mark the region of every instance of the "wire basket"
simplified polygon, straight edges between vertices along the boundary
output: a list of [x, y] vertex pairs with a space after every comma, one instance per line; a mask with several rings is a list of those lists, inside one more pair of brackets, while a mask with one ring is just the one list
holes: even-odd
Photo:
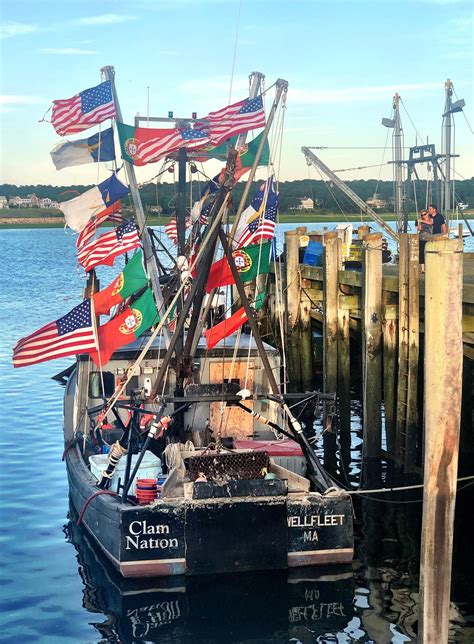
[[255, 452], [209, 452], [204, 455], [191, 457], [187, 461], [189, 477], [193, 482], [200, 474], [204, 474], [208, 480], [217, 481], [239, 480], [246, 479], [260, 479], [264, 477], [262, 470], [268, 469], [269, 463], [269, 457], [267, 452]]

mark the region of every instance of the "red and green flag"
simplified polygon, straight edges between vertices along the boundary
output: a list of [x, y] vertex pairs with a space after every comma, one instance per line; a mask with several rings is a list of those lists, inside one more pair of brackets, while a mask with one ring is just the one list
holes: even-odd
[[129, 261], [115, 280], [104, 289], [94, 294], [92, 297], [94, 304], [94, 310], [96, 315], [107, 314], [113, 306], [120, 303], [147, 285], [148, 279], [144, 267], [142, 250], [139, 250]]
[[[248, 282], [253, 280], [260, 274], [268, 273], [270, 264], [271, 242], [267, 242], [263, 244], [257, 244], [239, 248], [232, 252], [234, 263], [240, 276], [242, 282]], [[212, 265], [209, 274], [208, 280], [205, 288], [208, 294], [215, 288], [229, 285], [234, 283], [234, 279], [227, 258], [223, 257]]]
[[[218, 342], [232, 334], [240, 328], [248, 319], [244, 307], [240, 307], [238, 311], [218, 324], [205, 331], [206, 343], [208, 349], [212, 349]], [[265, 297], [265, 291], [260, 292], [251, 307], [257, 311], [262, 307]]]
[[95, 351], [90, 354], [94, 362], [98, 367], [107, 363], [114, 352], [121, 347], [126, 345], [132, 342], [141, 335], [153, 325], [159, 321], [159, 317], [151, 289], [147, 289], [144, 294], [129, 306], [120, 314], [102, 326], [98, 328], [97, 335], [98, 340], [99, 352]]
[[176, 128], [161, 129], [136, 127], [117, 122], [117, 126], [123, 159], [137, 166], [142, 166], [157, 161], [174, 151], [183, 147], [191, 149], [210, 144], [209, 132], [186, 128], [182, 129]]
[[[236, 168], [234, 174], [236, 181], [251, 168], [253, 164], [261, 141], [263, 137], [263, 132], [240, 149], [236, 161]], [[221, 145], [209, 148], [202, 151], [202, 157], [200, 156], [198, 160], [204, 161], [210, 159], [217, 159], [222, 161], [226, 161], [230, 145], [235, 146], [239, 137], [235, 136], [221, 143]], [[263, 148], [259, 163], [259, 165], [268, 165], [270, 157], [270, 153], [268, 141], [266, 141]], [[201, 149], [198, 154], [201, 155]]]

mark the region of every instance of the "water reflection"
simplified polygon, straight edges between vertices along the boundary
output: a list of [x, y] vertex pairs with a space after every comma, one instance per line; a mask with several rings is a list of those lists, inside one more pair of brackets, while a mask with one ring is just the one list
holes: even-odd
[[355, 580], [351, 566], [308, 568], [290, 571], [277, 571], [227, 576], [183, 577], [147, 580], [124, 580], [95, 549], [83, 531], [71, 520], [65, 527], [66, 538], [76, 549], [80, 575], [83, 582], [83, 606], [88, 612], [102, 615], [106, 619], [95, 619], [93, 624], [99, 636], [107, 641], [140, 642], [278, 642], [299, 641], [304, 643], [332, 641], [326, 637], [339, 633], [349, 638], [354, 612], [353, 603]]

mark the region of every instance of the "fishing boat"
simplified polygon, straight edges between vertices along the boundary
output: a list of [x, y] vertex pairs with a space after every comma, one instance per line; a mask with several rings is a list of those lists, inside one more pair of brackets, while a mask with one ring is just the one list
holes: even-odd
[[[79, 219], [78, 250], [88, 277], [85, 302], [52, 326], [60, 355], [77, 354], [76, 363], [57, 377], [65, 381], [64, 414], [65, 459], [71, 500], [80, 524], [123, 577], [161, 577], [278, 569], [350, 562], [353, 556], [352, 504], [349, 495], [326, 473], [315, 452], [313, 430], [303, 427], [298, 415], [309, 404], [322, 415], [328, 432], [336, 415], [336, 395], [314, 391], [288, 393], [278, 350], [261, 339], [259, 318], [276, 219], [277, 191], [271, 175], [259, 188], [248, 209], [244, 209], [276, 112], [289, 84], [278, 79], [271, 109], [266, 119], [260, 88], [263, 75], [254, 72], [248, 98], [202, 119], [154, 119], [174, 122], [167, 131], [123, 125], [112, 66], [102, 69], [105, 86], [95, 92], [93, 100], [105, 101], [110, 90], [135, 217], [119, 224], [112, 246], [136, 251], [121, 273], [106, 289], [99, 290], [95, 267], [110, 260], [110, 254], [97, 262], [97, 243], [106, 235], [83, 242], [100, 217], [83, 216], [81, 196], [62, 206], [68, 224]], [[168, 268], [160, 261], [157, 235], [147, 227], [133, 166], [168, 157], [179, 165], [178, 213], [169, 228], [174, 231], [176, 258]], [[228, 142], [225, 167], [190, 210], [185, 196], [187, 162], [224, 138]], [[231, 199], [241, 165], [247, 131], [263, 127], [233, 226], [227, 225]], [[52, 352], [37, 354], [38, 336], [43, 343], [52, 325], [18, 342], [14, 350], [15, 367], [50, 358]], [[219, 288], [234, 289], [238, 301], [228, 317], [219, 297]], [[63, 126], [64, 101], [54, 101], [53, 120]], [[106, 324], [99, 324], [98, 314], [108, 313], [114, 304], [114, 313]], [[99, 184], [99, 192], [110, 196], [117, 186]], [[73, 348], [60, 339], [73, 333]]]

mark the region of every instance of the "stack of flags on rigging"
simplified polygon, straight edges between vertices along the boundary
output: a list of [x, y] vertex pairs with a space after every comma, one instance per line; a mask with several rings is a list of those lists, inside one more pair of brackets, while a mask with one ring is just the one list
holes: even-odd
[[[13, 349], [13, 367], [24, 367], [50, 360], [78, 354], [89, 354], [97, 366], [106, 364], [115, 350], [133, 341], [159, 320], [151, 289], [147, 288], [148, 280], [143, 263], [143, 255], [140, 250], [127, 264], [122, 272], [109, 286], [85, 300], [66, 315], [58, 320], [48, 324], [17, 342]], [[93, 316], [108, 313], [112, 307], [123, 302], [134, 294], [140, 296], [116, 316], [96, 329]]]
[[112, 266], [116, 257], [137, 248], [140, 244], [137, 228], [135, 221], [131, 219], [125, 221], [117, 228], [100, 236], [84, 245], [78, 252], [78, 262], [84, 268], [86, 272], [93, 270], [97, 265], [105, 265]]
[[263, 239], [272, 239], [274, 235], [278, 206], [278, 194], [274, 188], [274, 179], [272, 175], [257, 191], [247, 209], [243, 212], [238, 226], [234, 235], [234, 241], [237, 246], [244, 246], [256, 243]]
[[79, 196], [60, 204], [67, 225], [76, 232], [80, 232], [91, 218], [97, 215], [110, 206], [129, 193], [129, 188], [120, 181], [114, 173], [107, 179]]
[[121, 201], [119, 200], [89, 220], [79, 234], [76, 243], [77, 249], [79, 250], [93, 238], [98, 228], [106, 221], [121, 224], [123, 221]]

